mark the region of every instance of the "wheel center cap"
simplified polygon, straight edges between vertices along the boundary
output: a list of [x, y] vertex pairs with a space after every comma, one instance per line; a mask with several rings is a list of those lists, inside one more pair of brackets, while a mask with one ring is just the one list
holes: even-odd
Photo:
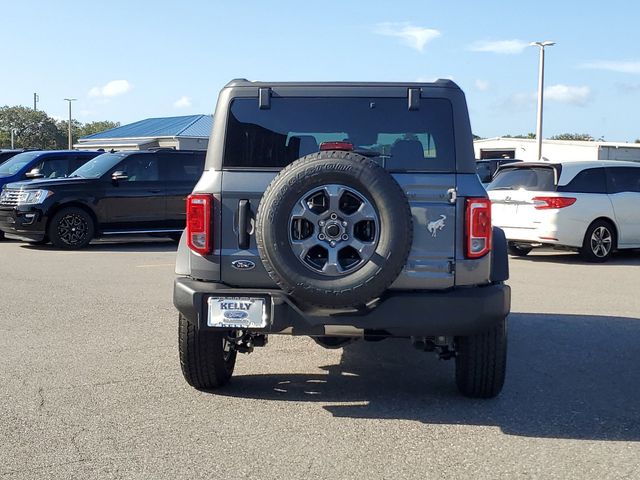
[[331, 224], [326, 227], [325, 232], [326, 230], [326, 235], [332, 238], [334, 238], [338, 237], [341, 233], [341, 228], [336, 224]]

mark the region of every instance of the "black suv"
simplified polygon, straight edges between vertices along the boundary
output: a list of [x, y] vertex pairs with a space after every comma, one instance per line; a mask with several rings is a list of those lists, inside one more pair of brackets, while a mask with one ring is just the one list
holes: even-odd
[[456, 360], [456, 381], [461, 393], [473, 397], [493, 397], [503, 386], [506, 360], [506, 319], [510, 306], [506, 241], [501, 230], [491, 228], [491, 204], [476, 174], [471, 131], [464, 94], [454, 82], [443, 80], [431, 83], [263, 83], [239, 80], [228, 83], [219, 96], [204, 174], [187, 203], [187, 226], [178, 249], [174, 302], [179, 312], [179, 352], [184, 379], [199, 390], [220, 387], [230, 379], [238, 352], [247, 352], [266, 343], [268, 334], [308, 335], [325, 348], [339, 347], [357, 339], [376, 340], [393, 337], [410, 338], [414, 346]]
[[0, 230], [22, 237], [30, 241], [43, 242], [49, 240], [57, 247], [67, 249], [85, 248], [94, 237], [121, 234], [148, 234], [163, 235], [178, 239], [185, 225], [185, 200], [202, 174], [205, 151], [163, 150], [134, 151], [105, 153], [94, 158], [76, 170], [67, 178], [16, 183], [7, 185], [0, 195]]

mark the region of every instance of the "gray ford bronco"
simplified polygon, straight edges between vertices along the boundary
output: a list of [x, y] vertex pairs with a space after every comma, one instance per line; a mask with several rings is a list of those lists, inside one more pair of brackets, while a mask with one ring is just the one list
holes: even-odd
[[463, 395], [482, 398], [497, 396], [504, 384], [510, 290], [504, 282], [508, 277], [507, 246], [503, 232], [491, 226], [491, 205], [476, 173], [470, 125], [464, 94], [455, 83], [445, 80], [428, 83], [268, 83], [234, 80], [225, 86], [219, 97], [203, 175], [187, 201], [187, 227], [178, 248], [173, 302], [179, 311], [179, 354], [184, 377], [194, 388], [208, 390], [223, 386], [231, 377], [238, 352], [248, 352], [265, 345], [269, 334], [308, 335], [325, 348], [338, 348], [356, 340], [373, 341], [391, 337], [407, 338], [416, 347], [456, 361], [456, 384]]

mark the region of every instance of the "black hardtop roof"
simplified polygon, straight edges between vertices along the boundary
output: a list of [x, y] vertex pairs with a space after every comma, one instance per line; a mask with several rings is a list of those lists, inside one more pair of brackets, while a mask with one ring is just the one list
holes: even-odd
[[438, 79], [433, 82], [324, 82], [318, 81], [296, 82], [275, 82], [251, 81], [241, 78], [232, 80], [224, 86], [226, 88], [235, 87], [251, 87], [255, 88], [284, 87], [298, 87], [302, 88], [309, 87], [351, 87], [355, 88], [360, 87], [403, 87], [428, 88], [432, 87], [457, 89], [461, 88], [454, 82], [448, 79]]

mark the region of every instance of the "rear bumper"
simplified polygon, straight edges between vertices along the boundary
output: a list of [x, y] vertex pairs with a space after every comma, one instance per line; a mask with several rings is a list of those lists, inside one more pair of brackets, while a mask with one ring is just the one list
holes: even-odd
[[0, 207], [0, 228], [3, 232], [21, 237], [26, 239], [39, 241], [45, 238], [47, 219], [40, 210], [31, 206], [25, 206], [23, 207]]
[[390, 291], [373, 306], [365, 310], [340, 311], [323, 309], [303, 309], [280, 290], [230, 288], [224, 284], [199, 281], [180, 276], [174, 283], [174, 305], [185, 318], [200, 329], [212, 329], [207, 324], [207, 298], [211, 296], [232, 297], [261, 297], [265, 299], [267, 322], [267, 328], [259, 330], [268, 333], [282, 333], [313, 336], [330, 335], [340, 331], [351, 332], [361, 330], [363, 334], [388, 334], [394, 336], [461, 336], [475, 334], [489, 329], [502, 320], [510, 311], [510, 287], [501, 283], [479, 287], [459, 288], [446, 291]]

